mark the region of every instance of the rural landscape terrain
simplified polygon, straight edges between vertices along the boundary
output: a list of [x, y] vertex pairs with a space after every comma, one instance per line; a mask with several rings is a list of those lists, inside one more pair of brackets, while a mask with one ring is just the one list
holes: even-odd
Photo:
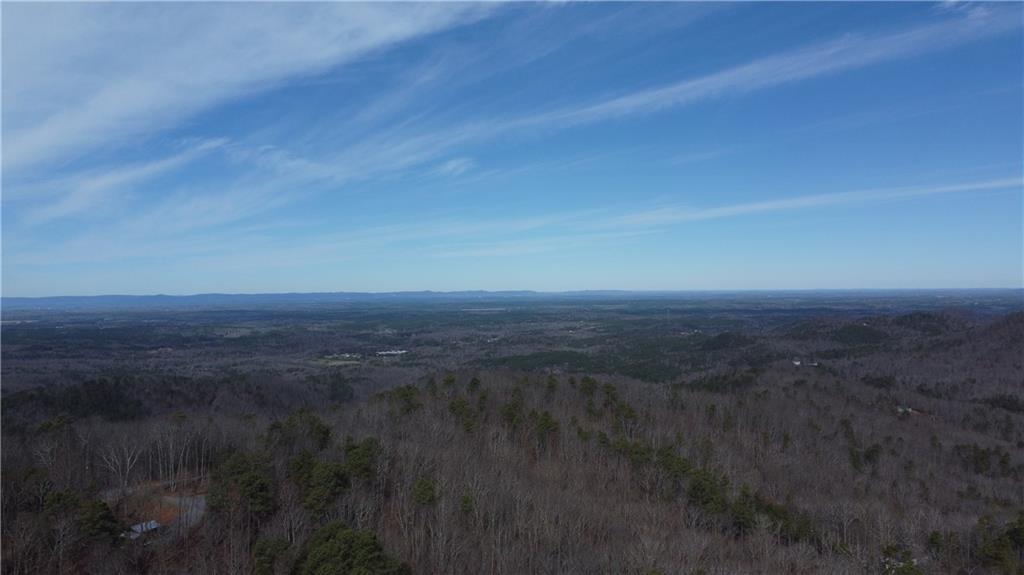
[[1024, 575], [1024, 1], [737, 2], [259, 1], [0, 1], [0, 575]]
[[1024, 573], [1024, 294], [1019, 290], [954, 291], [439, 293], [4, 299], [2, 354], [2, 453], [3, 573], [706, 573]]

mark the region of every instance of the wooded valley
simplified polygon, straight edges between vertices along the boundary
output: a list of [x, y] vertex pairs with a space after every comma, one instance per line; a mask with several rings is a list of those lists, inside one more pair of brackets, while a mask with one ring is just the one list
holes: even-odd
[[637, 300], [507, 302], [248, 310], [18, 311], [3, 319], [3, 573], [644, 573], [1023, 573], [1024, 565], [1024, 314], [1000, 299], [969, 308], [907, 297], [881, 302], [848, 298], [845, 302]]

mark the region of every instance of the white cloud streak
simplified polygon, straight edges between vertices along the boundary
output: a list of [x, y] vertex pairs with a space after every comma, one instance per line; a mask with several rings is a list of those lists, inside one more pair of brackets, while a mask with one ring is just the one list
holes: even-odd
[[476, 19], [491, 8], [468, 4], [354, 4], [350, 3], [240, 4], [15, 4], [4, 5], [3, 32], [3, 79], [4, 171], [64, 162], [177, 124], [219, 103], [277, 85], [290, 78], [313, 75], [407, 40]]
[[477, 242], [432, 248], [426, 251], [431, 257], [442, 258], [456, 258], [503, 257], [572, 250], [589, 247], [595, 244], [603, 244], [620, 242], [654, 233], [656, 230], [630, 230], [610, 232], [588, 232], [554, 235], [539, 238], [510, 240], [497, 242]]
[[[558, 130], [683, 107], [703, 101], [752, 92], [945, 49], [1013, 29], [1021, 24], [998, 8], [985, 6], [936, 22], [885, 35], [855, 35], [756, 60], [701, 77], [544, 112], [449, 125], [406, 118], [372, 131], [372, 136], [337, 146], [327, 125], [313, 144], [326, 150], [313, 159], [276, 147], [251, 148], [232, 142], [220, 146], [226, 154], [259, 167], [253, 175], [221, 188], [193, 186], [146, 207], [131, 219], [37, 250], [19, 252], [15, 259], [23, 263], [109, 261], [158, 253], [165, 256], [225, 251], [220, 246], [239, 246], [239, 256], [259, 244], [267, 254], [328, 260], [343, 253], [401, 242], [457, 238], [473, 243], [463, 248], [449, 245], [444, 256], [509, 255], [532, 249], [564, 249], [583, 244], [539, 239], [523, 245], [517, 234], [576, 235], [582, 241], [609, 241], [614, 235], [593, 233], [597, 230], [653, 230], [700, 220], [987, 190], [1021, 189], [1020, 178], [925, 188], [908, 188], [815, 195], [706, 208], [671, 206], [618, 215], [591, 211], [533, 218], [471, 222], [452, 220], [362, 229], [286, 247], [263, 236], [247, 238], [222, 228], [308, 195], [370, 178], [395, 176], [413, 168], [435, 167], [435, 174], [458, 175], [473, 166], [460, 148], [470, 143], [547, 130]], [[461, 4], [375, 5], [338, 4], [256, 5], [177, 4], [164, 6], [104, 5], [38, 5], [4, 5], [3, 43], [4, 107], [4, 171], [33, 170], [60, 163], [180, 124], [208, 108], [299, 77], [310, 76], [412, 38], [479, 18], [482, 10]], [[188, 151], [171, 157], [81, 177], [59, 200], [24, 213], [36, 224], [97, 209], [111, 194], [193, 161], [200, 152]], [[401, 115], [406, 98], [400, 98], [358, 120], [365, 122]], [[507, 234], [508, 242], [488, 241], [498, 234]]]
[[609, 227], [630, 226], [661, 226], [773, 212], [782, 212], [854, 204], [877, 203], [940, 195], [975, 193], [990, 191], [1020, 191], [1024, 185], [1024, 178], [1012, 177], [949, 185], [890, 188], [810, 195], [708, 208], [696, 209], [678, 206], [660, 208], [628, 214], [601, 224]]
[[[169, 15], [165, 6], [129, 7], [113, 5], [62, 6], [68, 10], [51, 10], [46, 6], [11, 5], [4, 10], [4, 170], [73, 156], [170, 125], [215, 104], [294, 77], [316, 73], [402, 41], [479, 17], [478, 9], [420, 6], [410, 13], [395, 6], [329, 5], [269, 6], [176, 5], [167, 24], [155, 22]], [[757, 60], [708, 75], [587, 104], [510, 118], [474, 122], [433, 130], [414, 120], [402, 120], [316, 158], [303, 157], [278, 148], [248, 150], [236, 145], [230, 149], [276, 174], [280, 194], [294, 194], [296, 182], [329, 182], [334, 188], [357, 181], [390, 176], [436, 161], [466, 145], [519, 133], [561, 129], [693, 104], [702, 100], [749, 92], [950, 47], [1011, 29], [1020, 24], [997, 8], [980, 7], [951, 18], [886, 35], [849, 35], [829, 42]], [[81, 192], [60, 204], [42, 207], [33, 216], [38, 222], [80, 212], [100, 196]], [[434, 175], [460, 175], [473, 166], [470, 159], [457, 156], [433, 168]], [[273, 206], [289, 200], [275, 197], [273, 177], [260, 183], [261, 196]], [[108, 70], [94, 77], [75, 72], [94, 68], [101, 61]], [[193, 206], [225, 204], [214, 198], [201, 198]], [[55, 18], [53, 25], [41, 28], [39, 18]]]
[[172, 156], [144, 163], [124, 166], [95, 173], [89, 172], [69, 177], [48, 185], [46, 193], [65, 190], [57, 200], [30, 210], [24, 217], [24, 224], [31, 226], [42, 224], [55, 219], [67, 217], [83, 213], [107, 201], [112, 194], [131, 186], [136, 186], [150, 179], [175, 169], [193, 161], [225, 144], [225, 140], [212, 140], [202, 142]]
[[457, 157], [444, 162], [434, 169], [434, 174], [441, 176], [458, 176], [463, 174], [471, 169], [475, 166], [475, 161], [467, 157]]
[[374, 135], [333, 154], [323, 164], [343, 166], [340, 176], [346, 181], [397, 173], [436, 161], [468, 145], [515, 136], [536, 137], [537, 133], [556, 131], [692, 105], [705, 100], [739, 95], [885, 62], [943, 50], [1015, 29], [1021, 24], [998, 7], [975, 7], [962, 15], [884, 35], [848, 35], [820, 44], [756, 60], [707, 75], [655, 88], [544, 112], [469, 122], [433, 129], [414, 121], [404, 121], [377, 131]]
[[[165, 235], [142, 234], [136, 225], [117, 228], [97, 236], [76, 238], [54, 251], [21, 254], [13, 261], [20, 264], [109, 262], [159, 253], [167, 257], [215, 257], [231, 259], [244, 258], [255, 249], [264, 259], [310, 264], [322, 264], [372, 256], [395, 245], [407, 245], [416, 252], [439, 258], [509, 257], [534, 253], [575, 250], [599, 243], [607, 244], [659, 233], [700, 221], [839, 207], [845, 205], [873, 205], [944, 195], [965, 195], [983, 193], [1023, 193], [1024, 177], [1012, 177], [942, 185], [887, 188], [801, 196], [758, 202], [750, 202], [703, 208], [668, 206], [615, 215], [608, 210], [582, 210], [536, 216], [466, 220], [453, 217], [425, 216], [417, 221], [354, 229], [338, 233], [310, 235], [285, 245], [256, 231], [246, 236], [228, 233], [195, 236], [179, 242]], [[144, 225], [158, 226], [160, 222], [150, 221]]]
[[785, 84], [855, 69], [953, 47], [1020, 27], [1019, 18], [996, 7], [975, 7], [965, 15], [885, 35], [870, 36], [850, 34], [825, 43], [756, 60], [711, 74], [655, 88], [638, 91], [585, 105], [522, 118], [514, 122], [512, 126], [533, 127], [547, 125], [563, 126], [592, 123], [683, 106], [710, 99], [743, 94]]

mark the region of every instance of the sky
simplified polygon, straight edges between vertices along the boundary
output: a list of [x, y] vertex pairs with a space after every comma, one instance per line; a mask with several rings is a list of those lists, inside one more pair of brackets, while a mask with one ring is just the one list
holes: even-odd
[[1024, 4], [944, 3], [340, 4], [122, 3], [4, 4], [2, 10], [2, 289], [4, 296], [516, 289], [552, 291], [594, 289], [663, 290], [1024, 287]]

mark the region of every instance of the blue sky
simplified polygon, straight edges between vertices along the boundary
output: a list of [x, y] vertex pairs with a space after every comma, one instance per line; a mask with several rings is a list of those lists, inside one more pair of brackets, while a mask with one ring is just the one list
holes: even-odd
[[943, 3], [791, 4], [4, 4], [2, 8], [3, 295], [16, 297], [66, 294], [505, 289], [719, 289], [1023, 287], [1024, 5]]

